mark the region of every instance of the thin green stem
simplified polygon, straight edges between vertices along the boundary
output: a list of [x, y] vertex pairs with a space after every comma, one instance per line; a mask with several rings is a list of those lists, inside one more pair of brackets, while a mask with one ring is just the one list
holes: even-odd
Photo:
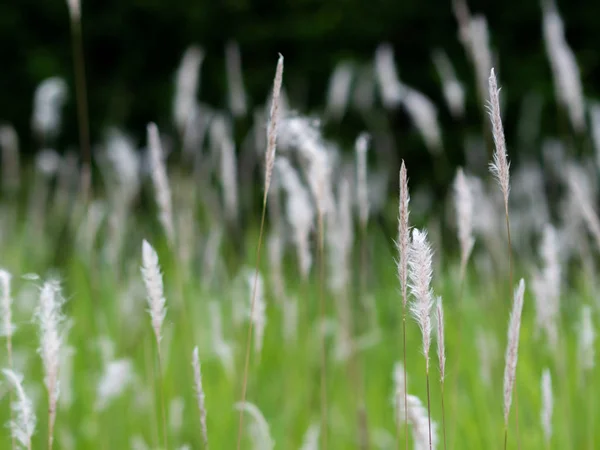
[[428, 422], [429, 444], [429, 450], [432, 450], [432, 439], [431, 418], [430, 397], [430, 388], [429, 373], [427, 369], [426, 373], [427, 395], [427, 402], [428, 418]]
[[327, 389], [327, 368], [326, 370], [327, 359], [326, 346], [324, 328], [326, 313], [324, 286], [325, 282], [324, 261], [324, 240], [323, 213], [319, 207], [318, 218], [318, 254], [319, 276], [319, 298], [320, 324], [321, 328], [319, 333], [321, 342], [321, 396], [321, 446], [323, 450], [327, 450], [327, 431], [328, 420]]
[[445, 415], [444, 396], [444, 382], [445, 381], [441, 380], [441, 397], [442, 417], [443, 441], [444, 443], [444, 450], [447, 450], [446, 431]]
[[161, 404], [161, 410], [163, 434], [163, 441], [165, 450], [168, 450], [169, 446], [168, 446], [167, 423], [167, 416], [165, 404], [164, 379], [163, 364], [162, 357], [162, 353], [160, 347], [160, 343], [157, 339], [157, 345], [159, 377], [159, 392]]

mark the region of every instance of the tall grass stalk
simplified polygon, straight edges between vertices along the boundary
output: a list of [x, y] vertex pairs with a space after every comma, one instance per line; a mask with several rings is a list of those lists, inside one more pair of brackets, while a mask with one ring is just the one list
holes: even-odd
[[77, 110], [79, 133], [79, 142], [82, 161], [81, 178], [81, 185], [84, 201], [87, 202], [91, 197], [91, 187], [92, 183], [91, 168], [91, 152], [89, 130], [89, 125], [85, 68], [82, 37], [81, 18], [81, 7], [80, 0], [67, 0], [70, 16], [73, 59], [76, 90]]
[[[277, 124], [279, 116], [278, 112], [279, 108], [279, 100], [283, 78], [283, 70], [284, 58], [280, 53], [277, 65], [273, 86], [272, 97], [269, 122], [267, 130], [267, 145], [265, 161], [265, 179], [261, 219], [256, 254], [255, 274], [253, 284], [250, 311], [250, 317], [253, 317], [256, 299], [261, 252], [267, 204], [268, 193], [272, 176], [275, 158], [277, 135]], [[253, 325], [253, 321], [249, 320], [246, 341], [245, 359], [240, 404], [246, 404], [247, 389]], [[242, 435], [244, 414], [242, 409], [239, 410], [239, 421], [237, 441], [237, 450], [241, 448], [241, 439]]]
[[[399, 205], [398, 228], [398, 240], [397, 244], [398, 256], [398, 273], [402, 294], [403, 363], [404, 403], [405, 443], [405, 450], [408, 450], [408, 408], [406, 378], [406, 316], [408, 277], [408, 256], [410, 239], [409, 212], [409, 207], [410, 197], [408, 187], [408, 180], [406, 167], [404, 161], [402, 161], [399, 177]], [[400, 423], [397, 424], [398, 447], [400, 440]], [[399, 404], [397, 409], [400, 411]]]
[[437, 350], [439, 363], [441, 396], [442, 416], [442, 424], [443, 434], [444, 450], [447, 448], [446, 437], [445, 415], [444, 398], [445, 365], [446, 365], [445, 345], [444, 336], [444, 318], [442, 298], [438, 297], [436, 301], [437, 334]]

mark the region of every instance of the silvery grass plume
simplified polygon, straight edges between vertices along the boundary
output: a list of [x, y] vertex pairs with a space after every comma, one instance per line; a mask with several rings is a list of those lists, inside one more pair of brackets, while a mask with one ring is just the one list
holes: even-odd
[[550, 444], [552, 433], [553, 396], [551, 374], [549, 369], [545, 368], [542, 374], [541, 381], [542, 404], [541, 413], [541, 424], [544, 438], [548, 447]]
[[267, 128], [267, 145], [265, 161], [265, 199], [269, 190], [275, 161], [277, 137], [277, 128], [279, 117], [279, 103], [283, 78], [284, 58], [280, 53], [278, 60], [273, 86], [270, 111], [269, 116], [269, 122]]
[[67, 3], [69, 11], [70, 16], [72, 21], [79, 21], [81, 16], [81, 5], [80, 0], [67, 0]]
[[508, 215], [508, 201], [510, 185], [509, 180], [509, 164], [508, 160], [505, 140], [500, 110], [499, 90], [493, 67], [490, 72], [489, 83], [489, 89], [490, 101], [488, 110], [491, 122], [493, 136], [495, 144], [495, 151], [493, 157], [493, 161], [489, 167], [491, 172], [497, 180], [500, 186], [503, 196], [506, 215]]
[[11, 432], [13, 437], [23, 449], [32, 450], [31, 439], [35, 430], [36, 424], [36, 420], [35, 411], [31, 400], [27, 395], [22, 385], [22, 376], [10, 369], [2, 369], [5, 376], [13, 386], [16, 392], [16, 397], [12, 402], [11, 407], [14, 414], [14, 419], [10, 423]]
[[444, 327], [444, 318], [442, 298], [438, 296], [436, 300], [436, 314], [437, 326], [436, 330], [437, 340], [437, 351], [439, 363], [440, 377], [441, 382], [443, 385], [445, 378], [445, 369], [446, 357], [445, 350]]
[[[589, 111], [591, 126], [591, 131], [596, 157], [596, 165], [600, 170], [600, 103], [592, 102], [589, 107]], [[2, 139], [0, 134], [0, 140]]]
[[489, 41], [489, 31], [487, 21], [485, 17], [481, 15], [477, 15], [470, 18], [464, 44], [470, 57], [471, 61], [474, 66], [478, 92], [481, 102], [484, 103], [489, 99], [486, 79], [492, 68], [492, 53]]
[[64, 300], [61, 294], [60, 284], [54, 280], [49, 280], [44, 283], [41, 289], [38, 306], [35, 312], [35, 317], [38, 323], [40, 336], [40, 346], [38, 350], [41, 356], [45, 375], [44, 380], [48, 395], [48, 448], [52, 449], [54, 427], [56, 415], [56, 408], [59, 395], [59, 377], [60, 355], [62, 350], [63, 332], [65, 319], [61, 311]]
[[[264, 334], [267, 320], [266, 313], [266, 306], [264, 284], [261, 274], [258, 271], [255, 275], [252, 271], [248, 271], [246, 274], [249, 295], [248, 297], [249, 301], [248, 306], [249, 320], [253, 323], [254, 329], [254, 349], [257, 354], [261, 354], [264, 340]], [[253, 299], [254, 297], [254, 304], [252, 308]]]
[[34, 100], [32, 120], [32, 128], [35, 134], [44, 142], [46, 139], [55, 137], [58, 133], [61, 126], [61, 110], [67, 99], [68, 91], [66, 82], [61, 77], [51, 77], [41, 82], [36, 89], [34, 96]]
[[194, 375], [194, 384], [197, 403], [200, 415], [200, 426], [205, 450], [209, 448], [208, 442], [207, 421], [207, 412], [205, 404], [205, 395], [202, 382], [201, 366], [199, 356], [198, 347], [195, 347], [193, 351], [192, 363]]
[[352, 199], [351, 195], [352, 191], [349, 176], [346, 174], [340, 178], [338, 193], [338, 200], [329, 216], [328, 225], [330, 232], [326, 234], [327, 243], [329, 248], [328, 254], [329, 258], [329, 284], [332, 291], [339, 296], [351, 282], [350, 277], [351, 270], [350, 266], [352, 249], [354, 241], [354, 225], [352, 215]]
[[433, 254], [429, 243], [427, 239], [427, 232], [416, 229], [412, 229], [412, 238], [408, 252], [408, 265], [409, 287], [414, 298], [410, 305], [410, 311], [420, 328], [422, 333], [423, 345], [423, 351], [426, 361], [426, 371], [429, 372], [429, 353], [431, 341], [431, 333], [432, 329], [431, 320], [431, 311], [433, 307], [433, 295], [431, 287], [432, 275], [432, 260]]
[[584, 97], [579, 68], [574, 54], [566, 41], [563, 22], [552, 0], [546, 0], [542, 2], [543, 16], [543, 33], [546, 50], [553, 74], [556, 98], [559, 104], [566, 109], [571, 123], [575, 131], [582, 132], [585, 128], [585, 114]]
[[110, 361], [106, 366], [97, 386], [96, 399], [96, 408], [101, 411], [107, 408], [111, 402], [119, 397], [125, 392], [129, 385], [133, 383], [135, 376], [132, 362], [128, 359], [117, 359], [119, 360]]
[[347, 62], [339, 62], [336, 66], [330, 78], [327, 95], [326, 106], [326, 117], [331, 118], [336, 121], [342, 118], [346, 112], [349, 100], [353, 76], [353, 66]]
[[149, 158], [151, 171], [151, 175], [155, 191], [155, 197], [159, 212], [159, 220], [169, 243], [173, 248], [175, 241], [175, 233], [172, 204], [171, 192], [168, 179], [165, 162], [158, 129], [154, 122], [147, 125], [147, 135]]
[[363, 132], [358, 137], [355, 142], [356, 162], [356, 183], [357, 189], [356, 191], [360, 225], [363, 230], [366, 230], [369, 216], [369, 196], [368, 187], [367, 164], [367, 156], [369, 140], [370, 138], [368, 134]]
[[460, 270], [461, 280], [464, 276], [465, 270], [474, 245], [475, 240], [473, 236], [473, 215], [474, 203], [473, 194], [470, 181], [461, 168], [459, 168], [454, 181], [454, 200], [457, 218], [458, 238], [460, 246], [461, 262]]
[[2, 174], [2, 188], [5, 190], [15, 190], [20, 185], [20, 162], [19, 143], [18, 136], [14, 128], [10, 125], [0, 125], [0, 139]]
[[[431, 443], [430, 440], [428, 414], [427, 410], [422, 404], [419, 398], [413, 395], [408, 394], [405, 396], [405, 388], [406, 384], [404, 374], [404, 369], [402, 363], [397, 362], [394, 367], [393, 377], [394, 379], [394, 402], [396, 414], [399, 421], [407, 419], [411, 427], [413, 438], [414, 450], [435, 450], [437, 447], [437, 423], [431, 422]], [[407, 400], [406, 417], [404, 408], [398, 408], [402, 403], [406, 396]]]
[[443, 94], [449, 109], [454, 119], [463, 117], [465, 109], [465, 91], [463, 85], [457, 78], [451, 62], [446, 53], [440, 49], [436, 49], [433, 54], [433, 61], [440, 80], [442, 82]]
[[422, 93], [408, 86], [403, 86], [403, 90], [402, 103], [413, 124], [420, 134], [428, 150], [432, 154], [439, 154], [442, 149], [441, 129], [437, 117], [437, 108], [431, 99]]
[[584, 375], [592, 371], [595, 366], [595, 347], [596, 333], [592, 319], [592, 308], [588, 305], [583, 305], [581, 311], [580, 323], [578, 329], [578, 360], [580, 372], [583, 376]]
[[173, 104], [173, 120], [180, 133], [184, 133], [189, 121], [190, 117], [194, 112], [196, 105], [195, 101], [199, 84], [200, 68], [204, 58], [204, 53], [203, 49], [197, 46], [190, 46], [184, 53], [175, 77], [175, 92]]
[[319, 444], [320, 428], [318, 424], [314, 423], [309, 426], [304, 435], [300, 449], [301, 450], [319, 450]]
[[402, 294], [403, 306], [405, 309], [407, 302], [408, 272], [409, 249], [410, 243], [409, 207], [410, 197], [408, 186], [408, 179], [406, 167], [404, 161], [402, 161], [399, 176], [399, 202], [398, 225], [398, 240], [397, 244], [398, 258], [398, 277], [400, 282]]
[[238, 43], [234, 41], [230, 41], [227, 45], [225, 50], [226, 68], [228, 85], [229, 101], [229, 107], [234, 117], [240, 117], [245, 115], [247, 111], [247, 105], [242, 74], [240, 49]]
[[400, 103], [404, 95], [404, 88], [399, 80], [394, 61], [394, 53], [390, 43], [379, 44], [375, 54], [375, 74], [383, 104], [386, 108], [391, 109], [397, 107]]
[[137, 194], [140, 187], [140, 170], [141, 166], [140, 157], [133, 141], [130, 137], [117, 128], [110, 128], [107, 133], [105, 142], [106, 156], [112, 170], [111, 176], [117, 184], [117, 189], [112, 189], [112, 183], [106, 188], [111, 189], [111, 196], [113, 201], [124, 206], [128, 207], [130, 203]]
[[166, 312], [162, 273], [160, 268], [158, 255], [152, 246], [145, 240], [143, 240], [142, 249], [142, 264], [141, 271], [147, 294], [147, 300], [153, 329], [158, 345], [162, 338], [161, 331]]
[[525, 286], [525, 281], [521, 279], [517, 288], [514, 293], [514, 302], [510, 317], [508, 329], [508, 338], [505, 359], [505, 366], [503, 386], [504, 392], [504, 410], [505, 432], [508, 428], [508, 421], [512, 400], [512, 395], [515, 382], [518, 357], [518, 350], [521, 319], [524, 298]]
[[231, 129], [231, 125], [223, 115], [217, 115], [211, 123], [209, 134], [212, 152], [219, 159], [219, 174], [222, 191], [225, 214], [228, 220], [233, 221], [237, 220], [238, 214], [238, 195], [237, 168], [235, 150], [235, 144], [233, 140]]
[[293, 240], [296, 248], [300, 273], [303, 280], [307, 280], [312, 264], [312, 257], [310, 247], [310, 234], [313, 228], [315, 216], [315, 211], [309, 193], [300, 179], [296, 171], [285, 158], [278, 158], [276, 165], [283, 190], [287, 193], [286, 212], [286, 217], [293, 230]]
[[215, 301], [211, 301], [209, 304], [209, 312], [211, 328], [211, 338], [213, 350], [223, 366], [223, 367], [228, 378], [232, 377], [234, 373], [234, 352], [231, 344], [225, 340], [223, 332], [221, 308], [219, 303]]
[[544, 332], [552, 354], [556, 354], [558, 342], [558, 318], [560, 311], [561, 279], [562, 274], [558, 244], [558, 237], [556, 229], [552, 225], [547, 224], [544, 229], [540, 249], [540, 255], [542, 259], [542, 265], [541, 270], [534, 273], [532, 280], [532, 288], [534, 295], [536, 310], [536, 333]]
[[253, 448], [257, 450], [271, 450], [274, 448], [275, 444], [271, 435], [268, 423], [259, 408], [255, 404], [245, 401], [244, 403], [239, 402], [235, 404], [236, 409], [248, 413], [252, 418], [254, 427], [252, 431]]
[[12, 336], [15, 329], [12, 320], [12, 306], [13, 300], [11, 294], [11, 274], [7, 271], [3, 269], [0, 269], [0, 309], [2, 316], [2, 323], [0, 326], [0, 336], [5, 336], [7, 340], [7, 353], [9, 357], [9, 365], [12, 366]]

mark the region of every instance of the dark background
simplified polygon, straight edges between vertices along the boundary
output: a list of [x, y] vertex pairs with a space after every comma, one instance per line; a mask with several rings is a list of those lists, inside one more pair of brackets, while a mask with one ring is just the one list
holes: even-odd
[[[224, 46], [232, 38], [240, 44], [244, 77], [250, 107], [263, 103], [271, 85], [278, 52], [284, 54], [286, 63], [284, 79], [292, 104], [304, 112], [317, 111], [323, 107], [328, 79], [336, 62], [346, 58], [361, 63], [372, 61], [375, 48], [384, 40], [393, 44], [400, 79], [434, 99], [439, 108], [446, 150], [451, 160], [460, 160], [462, 137], [466, 128], [481, 132], [481, 114], [475, 93], [473, 70], [458, 39], [457, 27], [450, 0], [281, 0], [275, 1], [253, 0], [82, 0], [82, 18], [92, 142], [100, 140], [106, 125], [119, 125], [142, 141], [147, 121], [156, 121], [162, 129], [172, 129], [171, 113], [174, 74], [184, 51], [190, 44], [200, 44], [206, 53], [201, 72], [199, 99], [217, 107], [226, 107], [226, 79], [224, 75]], [[0, 3], [0, 122], [12, 123], [19, 133], [23, 151], [32, 152], [35, 146], [30, 136], [30, 119], [34, 88], [45, 78], [57, 75], [65, 78], [70, 86], [70, 98], [63, 117], [63, 127], [58, 146], [77, 145], [77, 131], [69, 20], [66, 1], [8, 0]], [[499, 58], [509, 144], [516, 124], [520, 102], [528, 92], [535, 91], [544, 97], [543, 135], [554, 135], [557, 127], [551, 74], [542, 39], [540, 4], [534, 0], [519, 1], [469, 1], [470, 12], [485, 14], [489, 24], [491, 43]], [[557, 2], [564, 20], [568, 42], [576, 53], [587, 97], [596, 97], [600, 70], [600, 2], [573, 0]], [[460, 79], [467, 85], [467, 121], [457, 128], [447, 112], [436, 72], [431, 61], [431, 50], [442, 47], [450, 56]], [[424, 154], [423, 144], [400, 112], [387, 113], [403, 153]], [[341, 141], [354, 139], [364, 125], [350, 114], [335, 131]]]

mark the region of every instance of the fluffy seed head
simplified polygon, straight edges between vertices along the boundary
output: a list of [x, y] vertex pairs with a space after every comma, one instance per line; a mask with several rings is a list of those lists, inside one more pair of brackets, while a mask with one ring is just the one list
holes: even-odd
[[200, 365], [198, 347], [195, 347], [193, 351], [192, 365], [194, 374], [194, 385], [196, 393], [196, 398], [200, 414], [200, 423], [204, 446], [205, 449], [208, 450], [208, 444], [207, 421], [207, 412], [205, 404], [205, 395], [202, 383], [201, 364]]
[[132, 382], [134, 378], [133, 363], [128, 359], [120, 359], [109, 362], [106, 366], [103, 374], [98, 384], [97, 391], [97, 401], [96, 406], [99, 410], [103, 410], [109, 405], [111, 401], [122, 395]]
[[595, 365], [595, 344], [596, 334], [592, 320], [592, 311], [590, 305], [584, 305], [581, 311], [581, 315], [578, 340], [579, 362], [580, 369], [585, 373], [593, 369]]
[[410, 238], [409, 213], [409, 205], [410, 197], [408, 187], [408, 180], [406, 167], [403, 160], [402, 162], [399, 177], [399, 204], [398, 227], [398, 239], [397, 243], [398, 259], [398, 275], [400, 282], [404, 308], [406, 305], [407, 297], [408, 262]]
[[7, 270], [0, 269], [0, 309], [2, 317], [2, 324], [0, 324], [0, 336], [6, 336], [9, 341], [14, 331], [14, 326], [12, 322], [12, 307], [11, 286], [11, 275]]
[[369, 136], [367, 133], [361, 133], [358, 137], [355, 144], [356, 156], [356, 168], [357, 190], [357, 200], [359, 211], [359, 216], [361, 227], [366, 228], [369, 215], [369, 204], [367, 178], [367, 155]]
[[541, 421], [542, 428], [546, 442], [549, 445], [552, 434], [552, 424], [553, 400], [552, 381], [550, 371], [547, 367], [542, 373], [541, 384], [542, 398]]
[[460, 246], [461, 258], [461, 277], [463, 276], [469, 258], [474, 245], [473, 228], [473, 209], [474, 205], [473, 194], [469, 182], [462, 169], [463, 168], [459, 168], [454, 182], [454, 199], [457, 218], [458, 237]]
[[283, 77], [284, 59], [280, 53], [278, 61], [274, 80], [269, 119], [269, 123], [267, 129], [267, 145], [265, 171], [265, 198], [269, 190], [275, 159], [277, 136], [277, 126], [279, 115], [279, 101], [281, 90]]
[[3, 369], [3, 373], [14, 388], [16, 392], [16, 396], [11, 405], [14, 415], [14, 419], [10, 422], [10, 426], [13, 438], [25, 449], [31, 449], [31, 439], [35, 430], [36, 424], [36, 420], [35, 411], [31, 400], [26, 394], [22, 384], [22, 376], [19, 374], [9, 369]]
[[166, 309], [165, 305], [166, 301], [163, 290], [163, 280], [160, 268], [158, 256], [153, 247], [144, 239], [142, 246], [142, 264], [141, 271], [144, 283], [146, 287], [147, 295], [147, 300], [149, 307], [149, 313], [151, 317], [152, 326], [158, 343], [162, 339], [161, 331], [162, 326], [166, 313]]
[[490, 101], [488, 110], [492, 126], [492, 130], [495, 146], [495, 150], [492, 163], [490, 163], [490, 170], [497, 180], [501, 188], [503, 194], [506, 213], [508, 210], [509, 182], [509, 167], [510, 165], [508, 161], [504, 133], [500, 111], [499, 90], [493, 67], [490, 72], [489, 83], [489, 89]]
[[522, 278], [514, 294], [514, 302], [510, 317], [508, 329], [508, 339], [505, 357], [504, 385], [504, 414], [505, 426], [508, 426], [508, 420], [512, 399], [512, 394], [516, 377], [516, 372], [518, 357], [518, 349], [522, 310], [524, 298], [525, 283]]

